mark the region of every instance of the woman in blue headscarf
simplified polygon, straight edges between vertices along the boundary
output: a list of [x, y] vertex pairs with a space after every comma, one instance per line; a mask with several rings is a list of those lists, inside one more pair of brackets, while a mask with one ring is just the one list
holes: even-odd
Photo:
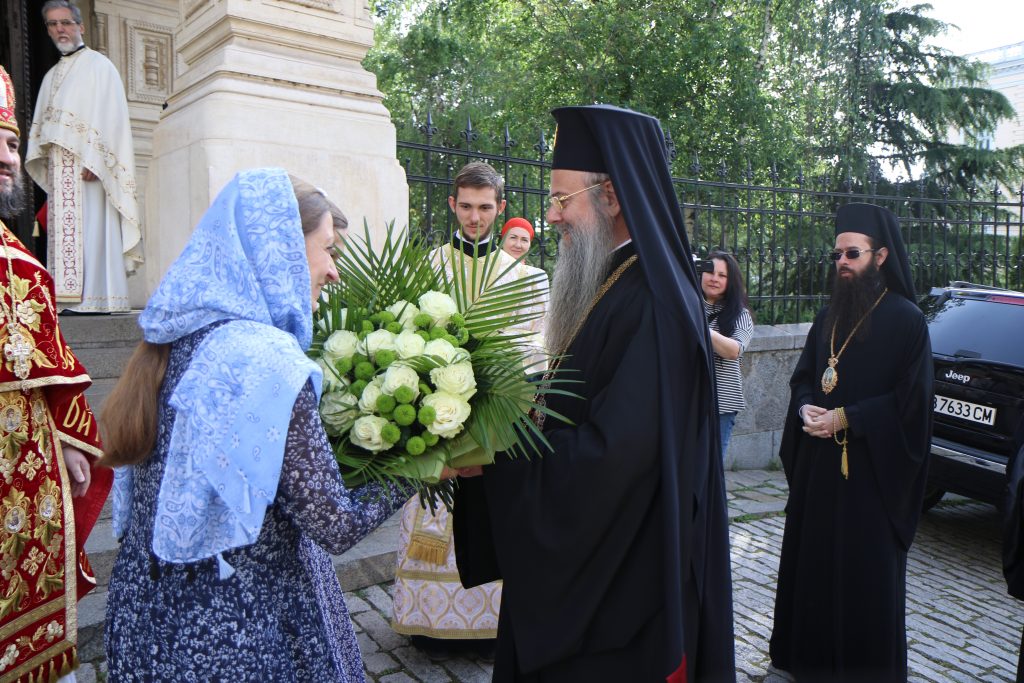
[[312, 316], [323, 285], [338, 278], [332, 257], [347, 220], [321, 191], [277, 168], [240, 172], [214, 201], [139, 318], [144, 338], [105, 406], [102, 419], [107, 464], [116, 467], [114, 526], [122, 541], [109, 586], [106, 628], [107, 660], [111, 681], [235, 680], [240, 681], [364, 681], [361, 657], [330, 556], [345, 551], [399, 508], [409, 493], [377, 484], [349, 491], [344, 487], [317, 412], [322, 372], [304, 353], [312, 340]]

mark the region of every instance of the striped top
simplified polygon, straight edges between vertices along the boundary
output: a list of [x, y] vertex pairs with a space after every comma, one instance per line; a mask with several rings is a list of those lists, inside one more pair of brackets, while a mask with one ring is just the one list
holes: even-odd
[[[741, 365], [742, 355], [751, 340], [753, 332], [753, 322], [749, 311], [743, 309], [737, 321], [731, 338], [740, 344], [740, 357], [734, 360], [725, 359], [716, 354], [713, 355], [715, 368], [718, 405], [720, 413], [738, 412], [746, 408], [742, 387]], [[705, 313], [711, 329], [719, 331], [717, 315], [724, 307], [721, 303], [711, 304], [704, 300]]]

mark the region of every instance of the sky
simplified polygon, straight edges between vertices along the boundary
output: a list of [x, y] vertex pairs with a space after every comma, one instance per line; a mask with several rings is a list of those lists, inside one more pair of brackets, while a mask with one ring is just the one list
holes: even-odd
[[1017, 43], [1024, 42], [1024, 0], [901, 0], [900, 5], [905, 6], [926, 3], [933, 5], [933, 9], [927, 14], [943, 21], [959, 26], [960, 30], [951, 29], [946, 36], [935, 41], [941, 46], [961, 55]]

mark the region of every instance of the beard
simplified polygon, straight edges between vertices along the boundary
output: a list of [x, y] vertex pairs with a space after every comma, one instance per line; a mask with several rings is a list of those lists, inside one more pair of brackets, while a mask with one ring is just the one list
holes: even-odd
[[614, 244], [612, 219], [596, 206], [592, 206], [594, 219], [587, 223], [563, 223], [559, 229], [571, 239], [561, 241], [557, 260], [553, 274], [546, 334], [546, 343], [551, 353], [564, 353], [578, 328], [589, 311], [590, 304], [606, 277], [612, 259]]
[[865, 270], [851, 278], [840, 277], [836, 272], [831, 300], [828, 307], [825, 322], [826, 335], [835, 329], [836, 339], [845, 339], [857, 324], [864, 319], [857, 331], [856, 338], [863, 341], [870, 329], [870, 318], [864, 318], [875, 304], [884, 289], [885, 285], [880, 269], [872, 259]]
[[24, 206], [24, 196], [25, 198], [23, 179], [21, 172], [12, 168], [6, 164], [0, 164], [0, 168], [12, 172], [12, 186], [6, 191], [0, 191], [0, 216], [13, 217], [20, 213]]
[[79, 48], [84, 42], [80, 41], [76, 44], [68, 43], [62, 43], [56, 40], [53, 40], [54, 45], [62, 55], [67, 55]]

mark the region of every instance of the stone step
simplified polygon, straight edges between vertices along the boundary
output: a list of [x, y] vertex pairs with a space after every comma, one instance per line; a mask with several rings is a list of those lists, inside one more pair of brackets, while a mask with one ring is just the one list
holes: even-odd
[[[118, 542], [113, 538], [111, 522], [109, 516], [97, 523], [86, 544], [86, 549], [99, 585], [78, 603], [78, 619], [79, 630], [78, 639], [79, 655], [82, 662], [97, 662], [105, 658], [103, 639], [108, 585], [111, 572], [118, 548]], [[401, 511], [398, 511], [380, 526], [346, 552], [332, 558], [342, 589], [347, 592], [393, 580], [395, 569]]]
[[138, 325], [138, 312], [93, 316], [80, 315], [76, 316], [64, 315], [59, 318], [62, 332], [69, 345], [86, 368], [94, 381], [102, 379], [117, 379], [136, 345], [141, 339], [141, 331]]
[[94, 412], [98, 415], [105, 401], [141, 338], [141, 331], [138, 326], [138, 312], [97, 316], [78, 316], [64, 315], [60, 317], [60, 326], [65, 339], [89, 374], [93, 381], [86, 395]]

